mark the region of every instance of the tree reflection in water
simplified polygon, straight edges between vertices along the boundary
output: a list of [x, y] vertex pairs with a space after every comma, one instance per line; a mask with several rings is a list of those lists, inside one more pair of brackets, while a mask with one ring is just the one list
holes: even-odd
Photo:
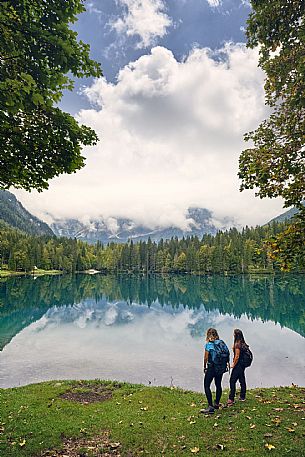
[[[123, 302], [128, 305], [137, 304], [149, 307], [153, 304], [158, 304], [171, 312], [183, 308], [197, 310], [216, 311], [239, 318], [244, 314], [250, 319], [260, 318], [264, 321], [272, 321], [295, 331], [305, 337], [305, 284], [303, 275], [251, 276], [240, 276], [232, 277], [218, 276], [162, 275], [93, 275], [77, 274], [79, 275], [45, 276], [36, 278], [28, 277], [2, 279], [0, 283], [0, 351], [18, 333], [33, 322], [40, 319], [50, 308], [74, 305], [89, 299], [94, 301]], [[199, 320], [191, 330], [192, 334], [201, 335], [204, 331]]]

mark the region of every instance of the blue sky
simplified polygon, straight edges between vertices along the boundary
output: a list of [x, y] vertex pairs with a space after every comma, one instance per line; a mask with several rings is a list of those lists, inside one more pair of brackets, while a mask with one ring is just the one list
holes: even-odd
[[[238, 0], [224, 0], [217, 6], [210, 6], [219, 2], [211, 0], [211, 4], [206, 0], [165, 0], [163, 11], [171, 21], [171, 25], [167, 26], [165, 36], [153, 36], [148, 46], [137, 48], [142, 38], [138, 35], [120, 34], [110, 25], [126, 15], [126, 4], [117, 0], [88, 0], [86, 3], [87, 11], [79, 16], [79, 20], [73, 27], [78, 33], [80, 40], [90, 44], [91, 50], [91, 57], [101, 63], [104, 76], [108, 81], [115, 82], [119, 70], [131, 61], [137, 60], [140, 56], [148, 52], [151, 47], [158, 45], [163, 46], [171, 50], [176, 58], [180, 61], [195, 47], [209, 47], [213, 49], [219, 48], [226, 42], [246, 42], [246, 37], [244, 32], [250, 8], [247, 2]], [[82, 86], [90, 83], [91, 79], [76, 81], [74, 93], [66, 92], [61, 107], [74, 114], [81, 108], [89, 106], [87, 99], [79, 93]]]
[[238, 161], [241, 151], [247, 147], [243, 139], [245, 133], [255, 129], [269, 114], [264, 95], [264, 74], [258, 67], [258, 50], [246, 48], [245, 27], [250, 8], [247, 0], [87, 0], [87, 10], [73, 26], [83, 41], [90, 44], [92, 57], [102, 63], [103, 78], [77, 81], [74, 92], [64, 94], [61, 107], [75, 115], [78, 121], [94, 128], [100, 139], [98, 146], [85, 148], [86, 167], [75, 174], [61, 176], [50, 181], [50, 189], [41, 193], [18, 191], [19, 198], [36, 215], [49, 222], [55, 219], [76, 218], [89, 223], [94, 218], [102, 218], [111, 230], [115, 233], [117, 217], [125, 217], [154, 228], [171, 225], [187, 230], [191, 222], [187, 217], [189, 206], [206, 208], [213, 212], [213, 221], [218, 227], [263, 224], [282, 211], [282, 200], [257, 199], [254, 191], [239, 192]]

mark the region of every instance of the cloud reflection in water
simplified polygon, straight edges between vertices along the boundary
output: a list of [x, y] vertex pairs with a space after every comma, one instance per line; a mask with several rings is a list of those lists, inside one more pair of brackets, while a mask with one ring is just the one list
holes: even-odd
[[[202, 365], [203, 335], [208, 327], [215, 326], [224, 340], [231, 346], [232, 342], [232, 330], [237, 327], [242, 328], [254, 353], [255, 359], [253, 366], [247, 372], [248, 383], [252, 386], [286, 385], [291, 383], [304, 384], [305, 375], [305, 349], [304, 338], [295, 332], [271, 322], [263, 322], [259, 319], [250, 320], [244, 315], [237, 319], [227, 313], [223, 314], [216, 310], [208, 311], [203, 308], [195, 309], [173, 308], [169, 306], [162, 307], [156, 302], [150, 307], [137, 304], [129, 305], [124, 301], [93, 300], [89, 299], [75, 305], [50, 308], [39, 320], [31, 324], [16, 335], [0, 354], [0, 386], [4, 387], [51, 379], [90, 378], [117, 379], [146, 384], [150, 381], [154, 384], [170, 385], [172, 377], [175, 385], [186, 388], [201, 391], [202, 381]], [[228, 384], [228, 375], [225, 375], [224, 384]]]

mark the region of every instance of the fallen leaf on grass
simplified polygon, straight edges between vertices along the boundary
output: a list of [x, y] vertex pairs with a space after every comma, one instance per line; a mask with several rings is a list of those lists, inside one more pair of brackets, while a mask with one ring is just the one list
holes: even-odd
[[268, 438], [266, 437], [272, 437], [273, 436], [272, 433], [265, 433], [264, 436], [264, 437]]
[[275, 449], [275, 446], [271, 444], [267, 443], [265, 444], [265, 448], [266, 448], [270, 451], [273, 449]]
[[216, 447], [221, 450], [224, 450], [225, 448], [225, 446], [221, 444], [217, 444]]
[[239, 448], [238, 451], [240, 452], [244, 452], [248, 450], [244, 448], [243, 448]]
[[191, 453], [195, 454], [199, 453], [200, 449], [199, 447], [193, 447], [195, 448], [191, 448], [190, 451]]
[[19, 446], [22, 447], [24, 447], [26, 443], [26, 441], [24, 438], [23, 440], [19, 442]]
[[278, 427], [281, 422], [281, 419], [278, 417], [275, 418], [271, 420], [273, 421], [271, 422], [275, 423], [276, 427], [277, 425]]
[[191, 425], [196, 423], [196, 421], [190, 421], [189, 424]]
[[49, 408], [52, 406], [55, 400], [54, 398], [52, 399], [51, 400], [47, 406]]
[[257, 426], [255, 424], [250, 424], [250, 429], [253, 429]]
[[295, 432], [295, 429], [288, 427], [287, 428], [288, 432], [291, 433]]

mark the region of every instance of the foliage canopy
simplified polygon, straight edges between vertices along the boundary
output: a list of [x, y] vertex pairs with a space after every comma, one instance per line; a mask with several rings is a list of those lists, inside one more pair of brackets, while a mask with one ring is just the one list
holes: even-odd
[[81, 146], [95, 144], [98, 138], [93, 130], [85, 126], [79, 125], [71, 115], [60, 110], [56, 105], [60, 100], [64, 90], [73, 88], [73, 77], [101, 76], [101, 70], [98, 63], [89, 58], [89, 45], [77, 40], [77, 33], [70, 29], [69, 25], [76, 21], [77, 15], [84, 10], [84, 0], [10, 0], [0, 2], [0, 184], [2, 188], [13, 186], [28, 189], [34, 188], [41, 190], [48, 187], [48, 179], [63, 173], [71, 173], [84, 166], [84, 159], [81, 155]]
[[[45, 236], [39, 237], [26, 234], [7, 225], [0, 220], [0, 269], [8, 268], [14, 271], [31, 271], [35, 266], [41, 269], [50, 270], [54, 269], [69, 272], [82, 271], [92, 268], [108, 272], [151, 273], [181, 273], [214, 274], [272, 273], [280, 270], [276, 261], [268, 258], [268, 250], [264, 243], [264, 239], [279, 235], [287, 226], [281, 223], [273, 223], [263, 227], [251, 228], [247, 227], [240, 232], [235, 228], [225, 232], [218, 232], [216, 236], [206, 234], [200, 239], [196, 236], [179, 240], [175, 238], [168, 240], [161, 240], [157, 243], [150, 240], [146, 242], [117, 244], [113, 243], [103, 246], [99, 241], [95, 246], [75, 239], [60, 238]], [[295, 271], [302, 271], [305, 266], [305, 259], [301, 256], [295, 257], [291, 267]]]
[[[271, 247], [275, 256], [281, 260], [284, 268], [288, 267], [293, 252], [300, 251], [300, 242], [305, 245], [304, 207], [302, 203], [305, 196], [305, 20], [305, 0], [251, 0], [253, 9], [248, 21], [247, 35], [249, 47], [259, 46], [260, 52], [259, 66], [266, 72], [265, 92], [266, 96], [266, 103], [271, 107], [272, 113], [269, 118], [263, 121], [256, 130], [245, 135], [245, 139], [253, 141], [253, 147], [244, 150], [240, 157], [240, 165], [239, 176], [242, 180], [241, 190], [256, 188], [258, 197], [283, 197], [285, 207], [294, 206], [299, 209], [296, 225], [292, 225], [286, 234], [290, 242], [284, 242], [285, 236], [273, 241]], [[294, 228], [298, 232], [298, 236], [293, 236]]]

